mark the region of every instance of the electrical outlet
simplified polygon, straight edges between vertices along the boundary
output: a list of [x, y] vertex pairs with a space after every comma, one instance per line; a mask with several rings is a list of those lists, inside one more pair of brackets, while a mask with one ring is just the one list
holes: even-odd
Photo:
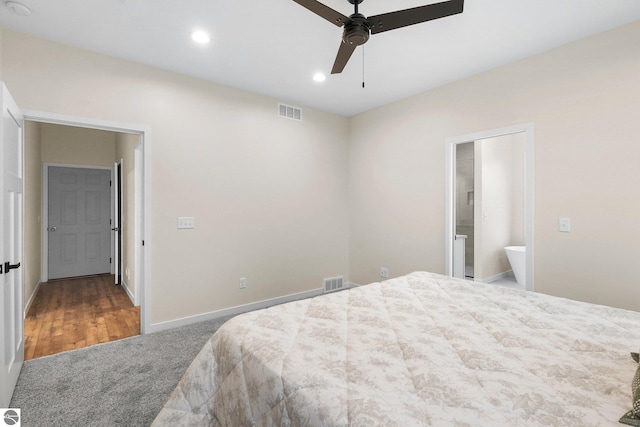
[[389, 269], [386, 267], [380, 267], [380, 277], [386, 279], [390, 278], [389, 277]]
[[247, 285], [247, 279], [243, 277], [239, 279], [239, 288], [242, 289], [246, 289]]

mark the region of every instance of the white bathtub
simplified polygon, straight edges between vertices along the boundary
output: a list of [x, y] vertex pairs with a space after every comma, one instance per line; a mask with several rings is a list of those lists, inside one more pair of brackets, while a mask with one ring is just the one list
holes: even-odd
[[515, 276], [517, 283], [526, 288], [526, 246], [510, 246], [504, 248], [505, 252], [507, 256], [513, 272]]

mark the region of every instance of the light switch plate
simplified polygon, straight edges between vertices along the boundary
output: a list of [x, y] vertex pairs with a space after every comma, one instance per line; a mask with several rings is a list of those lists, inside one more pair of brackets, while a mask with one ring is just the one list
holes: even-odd
[[558, 230], [561, 232], [570, 232], [571, 230], [571, 223], [570, 218], [559, 218], [558, 221]]
[[177, 220], [177, 228], [180, 229], [193, 229], [195, 225], [195, 221], [194, 217], [178, 217]]

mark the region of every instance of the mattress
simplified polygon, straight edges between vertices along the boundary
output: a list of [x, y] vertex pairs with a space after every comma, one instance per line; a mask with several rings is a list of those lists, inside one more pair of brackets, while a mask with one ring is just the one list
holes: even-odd
[[239, 315], [223, 325], [201, 350], [153, 423], [157, 426], [417, 426], [617, 426], [619, 417], [631, 408], [631, 381], [636, 367], [629, 353], [640, 348], [640, 313], [456, 279], [426, 272], [417, 272], [402, 277]]

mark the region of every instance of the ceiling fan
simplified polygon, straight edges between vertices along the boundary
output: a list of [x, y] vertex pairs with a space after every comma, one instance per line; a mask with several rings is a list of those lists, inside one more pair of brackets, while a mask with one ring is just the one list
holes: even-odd
[[464, 0], [453, 0], [372, 16], [368, 18], [358, 12], [358, 5], [364, 0], [348, 0], [355, 8], [355, 13], [348, 17], [315, 0], [293, 0], [297, 3], [330, 22], [339, 27], [344, 26], [341, 44], [331, 72], [333, 74], [341, 73], [349, 60], [356, 47], [367, 42], [371, 34], [375, 34], [390, 30], [412, 25], [457, 14], [463, 13]]

